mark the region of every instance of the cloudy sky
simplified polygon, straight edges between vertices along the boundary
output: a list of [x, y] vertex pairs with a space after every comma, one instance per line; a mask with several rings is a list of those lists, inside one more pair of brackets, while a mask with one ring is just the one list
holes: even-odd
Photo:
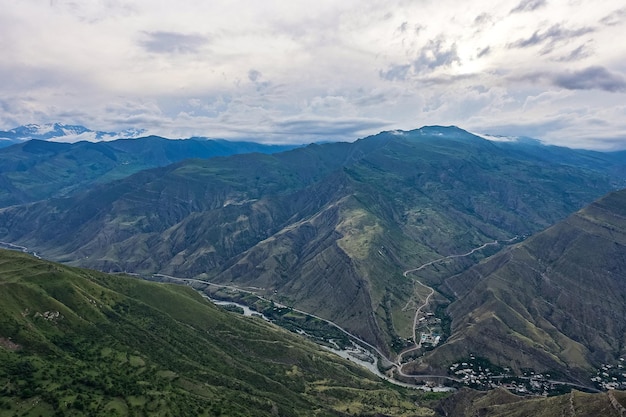
[[384, 0], [130, 0], [0, 0], [0, 80], [0, 129], [4, 130], [28, 123], [64, 122], [101, 130], [119, 130], [132, 127], [169, 137], [200, 136], [254, 139], [278, 143], [354, 139], [383, 130], [410, 129], [433, 124], [456, 125], [474, 132], [504, 135], [526, 135], [559, 145], [604, 149], [626, 148], [626, 6], [623, 0], [516, 0], [512, 1]]

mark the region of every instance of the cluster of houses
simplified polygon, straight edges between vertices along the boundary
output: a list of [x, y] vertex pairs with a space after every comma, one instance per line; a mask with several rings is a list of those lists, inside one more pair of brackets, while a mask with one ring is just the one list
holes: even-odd
[[603, 364], [597, 372], [596, 376], [592, 377], [591, 380], [597, 387], [606, 390], [617, 389], [626, 390], [626, 366], [624, 358], [620, 358], [618, 363], [616, 365], [608, 364]]
[[459, 382], [476, 389], [485, 390], [499, 387], [504, 388], [518, 395], [541, 395], [545, 396], [550, 394], [563, 392], [568, 389], [567, 384], [552, 380], [550, 374], [535, 373], [531, 371], [527, 371], [521, 376], [514, 375], [510, 368], [501, 368], [489, 363], [485, 358], [477, 358], [472, 355], [464, 361], [452, 364], [449, 368], [449, 374], [458, 379]]

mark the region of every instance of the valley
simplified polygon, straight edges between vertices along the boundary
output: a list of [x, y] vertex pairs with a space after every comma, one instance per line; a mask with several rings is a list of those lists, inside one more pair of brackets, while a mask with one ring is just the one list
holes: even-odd
[[[189, 159], [108, 179], [105, 170], [73, 189], [61, 188], [0, 208], [0, 238], [6, 247], [75, 267], [86, 267], [105, 272], [191, 287], [211, 298], [239, 303], [281, 327], [305, 337], [356, 362], [364, 359], [366, 367], [401, 387], [412, 386], [427, 391], [467, 387], [480, 390], [504, 390], [523, 395], [555, 395], [575, 389], [591, 392], [623, 387], [625, 297], [621, 277], [626, 270], [623, 210], [626, 181], [626, 161], [622, 152], [602, 153], [545, 146], [535, 143], [491, 142], [455, 127], [429, 126], [406, 132], [385, 132], [350, 143], [315, 144], [277, 153], [249, 153], [204, 159]], [[75, 151], [66, 147], [63, 156]], [[238, 343], [248, 343], [243, 334]]]
[[[310, 313], [280, 304], [258, 295], [259, 288], [242, 288], [217, 284], [206, 281], [174, 277], [156, 273], [150, 278], [162, 282], [170, 282], [192, 286], [202, 293], [226, 299], [249, 303], [260, 314], [268, 314], [270, 318], [264, 318], [282, 327], [307, 337], [341, 356], [352, 360], [379, 376], [395, 384], [406, 387], [412, 387], [429, 391], [445, 391], [454, 388], [446, 388], [445, 385], [457, 387], [466, 386], [479, 390], [503, 388], [519, 395], [555, 395], [568, 392], [573, 388], [591, 392], [609, 389], [626, 389], [626, 381], [623, 363], [612, 365], [603, 364], [597, 371], [597, 375], [584, 384], [581, 384], [538, 372], [529, 368], [518, 374], [509, 368], [496, 365], [483, 358], [475, 357], [472, 353], [465, 361], [452, 364], [447, 372], [431, 374], [404, 373], [403, 367], [419, 360], [429, 350], [437, 347], [443, 334], [440, 325], [442, 321], [427, 309], [431, 298], [436, 291], [415, 279], [415, 285], [426, 289], [429, 293], [415, 311], [412, 346], [407, 347], [392, 359], [383, 354], [379, 349], [342, 328], [338, 324]], [[487, 247], [502, 244], [509, 245], [521, 240], [517, 236], [502, 242], [488, 242], [464, 254], [452, 255], [428, 262], [416, 268], [406, 270], [403, 275], [413, 274], [436, 264], [469, 256]], [[339, 347], [337, 335], [327, 329], [323, 329], [314, 336], [302, 321], [282, 321], [282, 314], [294, 315], [301, 314], [307, 321], [311, 318], [327, 324], [343, 333], [349, 339], [343, 339]], [[262, 302], [266, 307], [259, 307], [258, 300]], [[242, 292], [252, 297], [241, 297]], [[406, 307], [415, 301], [408, 300]], [[266, 309], [269, 303], [273, 312]], [[279, 316], [274, 313], [279, 310]], [[425, 351], [423, 344], [427, 345]]]

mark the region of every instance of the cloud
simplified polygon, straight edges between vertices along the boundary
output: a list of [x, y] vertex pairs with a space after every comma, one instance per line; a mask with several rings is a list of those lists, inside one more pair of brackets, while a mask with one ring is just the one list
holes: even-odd
[[508, 45], [508, 48], [526, 48], [545, 43], [547, 43], [547, 47], [550, 49], [557, 43], [582, 36], [595, 31], [595, 29], [590, 27], [583, 27], [576, 29], [570, 29], [564, 28], [559, 24], [557, 24], [552, 26], [544, 32], [536, 31], [528, 38], [518, 40]]
[[325, 136], [329, 139], [335, 137], [349, 137], [356, 138], [362, 132], [373, 129], [381, 129], [389, 125], [389, 122], [378, 120], [355, 118], [312, 118], [303, 117], [299, 118], [287, 119], [274, 123], [278, 133], [293, 135], [303, 135], [310, 136], [312, 135], [324, 137]]
[[410, 64], [401, 64], [399, 65], [395, 64], [389, 66], [388, 70], [380, 70], [379, 73], [380, 78], [387, 80], [387, 81], [406, 80], [408, 77], [411, 66]]
[[490, 54], [491, 50], [492, 49], [488, 46], [479, 51], [477, 55], [477, 58], [481, 58]]
[[546, 0], [522, 0], [517, 6], [510, 11], [510, 13], [529, 12], [536, 10], [546, 5], [547, 4]]
[[600, 20], [601, 23], [608, 26], [615, 26], [623, 22], [626, 18], [626, 7], [614, 11], [606, 16]]
[[626, 79], [622, 76], [618, 74], [612, 73], [605, 68], [600, 66], [592, 66], [582, 70], [564, 73], [554, 76], [553, 81], [555, 85], [571, 90], [602, 90], [610, 92], [626, 92]]
[[576, 71], [551, 72], [549, 71], [539, 71], [526, 73], [520, 76], [511, 76], [510, 81], [527, 81], [533, 84], [541, 84], [542, 81], [568, 90], [597, 90], [617, 93], [622, 92], [626, 92], [626, 78], [620, 74], [614, 73], [601, 66], [592, 66]]
[[[520, 122], [518, 131], [500, 133], [523, 134], [524, 125], [533, 133], [533, 121], [565, 114], [592, 138], [599, 126], [569, 113], [570, 108], [587, 108], [616, 132], [624, 132], [620, 126], [626, 115], [612, 111], [623, 103], [626, 43], [618, 41], [626, 29], [626, 8], [617, 0], [592, 3], [579, 0], [515, 0], [511, 2], [473, 1], [460, 8], [457, 0], [421, 1], [419, 7], [405, 0], [389, 0], [377, 2], [318, 0], [260, 2], [236, 0], [157, 2], [146, 0], [107, 0], [95, 2], [56, 0], [53, 8], [47, 1], [5, 1], [0, 16], [0, 47], [4, 57], [0, 66], [0, 128], [11, 128], [24, 123], [64, 122], [112, 132], [126, 127], [148, 128], [151, 133], [174, 137], [205, 136], [288, 141], [350, 139], [384, 128], [409, 130], [424, 124], [469, 125], [480, 118], [482, 126]], [[550, 141], [573, 136], [566, 123], [549, 129]]]
[[248, 78], [251, 82], [255, 82], [261, 78], [262, 77], [262, 73], [261, 72], [257, 70], [251, 69], [248, 73]]
[[196, 53], [204, 46], [209, 43], [209, 38], [205, 36], [194, 34], [188, 34], [173, 32], [158, 31], [154, 32], [144, 32], [145, 38], [138, 43], [148, 52], [164, 54], [183, 54]]
[[569, 53], [558, 58], [557, 57], [557, 61], [564, 62], [569, 62], [581, 60], [588, 57], [592, 55], [592, 53], [587, 46], [583, 44], [579, 46], [573, 50]]
[[425, 46], [419, 51], [419, 55], [408, 64], [393, 64], [389, 66], [387, 70], [379, 70], [379, 78], [389, 81], [401, 81], [406, 80], [416, 75], [418, 76], [430, 73], [442, 67], [449, 67], [455, 63], [460, 63], [460, 59], [457, 50], [456, 44], [447, 45], [442, 38], [429, 40]]
[[492, 20], [491, 14], [484, 12], [477, 16], [474, 20], [474, 24], [478, 26], [482, 25], [486, 23], [490, 23]]
[[430, 40], [427, 44], [421, 51], [419, 57], [413, 62], [413, 66], [416, 72], [420, 73], [426, 69], [431, 70], [445, 66], [449, 66], [456, 62], [460, 62], [460, 61], [457, 51], [457, 47], [454, 43], [447, 47], [442, 39], [437, 39], [435, 40]]

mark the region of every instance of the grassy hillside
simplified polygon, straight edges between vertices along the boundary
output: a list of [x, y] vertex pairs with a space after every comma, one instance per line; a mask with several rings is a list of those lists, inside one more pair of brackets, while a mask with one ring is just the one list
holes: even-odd
[[[404, 277], [402, 272], [443, 256], [465, 252], [490, 241], [534, 233], [560, 220], [623, 182], [619, 167], [625, 163], [611, 155], [552, 148], [545, 155], [487, 141], [457, 128], [428, 127], [408, 132], [387, 132], [351, 143], [321, 144], [273, 155], [252, 154], [206, 160], [191, 160], [137, 174], [71, 197], [0, 210], [0, 239], [28, 247], [52, 259], [106, 271], [127, 271], [193, 277], [254, 288], [263, 295], [328, 318], [389, 352], [402, 350], [410, 336], [413, 312], [407, 305], [417, 305], [412, 277]], [[558, 163], [558, 155], [566, 156], [566, 163]]]
[[496, 364], [513, 368], [518, 371], [528, 367], [540, 372], [553, 371], [587, 385], [591, 374], [603, 364], [617, 364], [620, 357], [626, 357], [626, 280], [626, 190], [610, 194], [541, 233], [495, 256], [468, 271], [447, 280], [444, 288], [457, 299], [448, 310], [452, 318], [452, 334], [447, 343], [426, 356], [425, 362], [438, 364], [442, 367], [473, 352], [479, 352]]
[[113, 276], [42, 261], [20, 253], [0, 251], [0, 416], [26, 415], [215, 416], [295, 416], [383, 415], [405, 416], [432, 415], [433, 411], [418, 405], [426, 400], [414, 391], [409, 392], [381, 382], [366, 372], [294, 335], [255, 318], [247, 318], [218, 309], [189, 288], [148, 282], [124, 276]]

